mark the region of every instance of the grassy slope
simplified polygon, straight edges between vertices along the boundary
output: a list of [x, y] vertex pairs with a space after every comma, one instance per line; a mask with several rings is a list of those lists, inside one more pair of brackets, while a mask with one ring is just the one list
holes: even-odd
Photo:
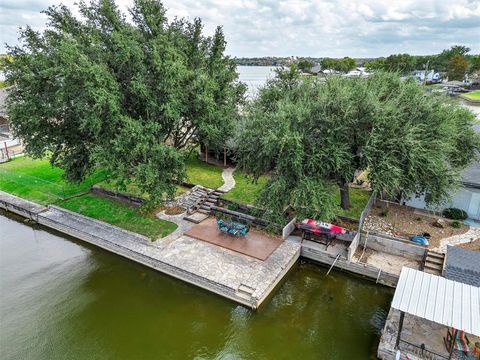
[[480, 100], [480, 90], [477, 90], [473, 91], [462, 95], [464, 96], [474, 100]]
[[84, 182], [77, 184], [67, 183], [63, 178], [63, 170], [51, 166], [48, 160], [36, 160], [26, 157], [20, 157], [8, 162], [0, 165], [0, 189], [18, 196], [45, 204], [57, 201], [59, 197], [67, 197], [75, 195], [88, 190], [90, 186], [103, 179], [104, 175], [101, 171], [96, 172], [87, 178]]
[[110, 199], [88, 194], [81, 196], [64, 201], [59, 205], [65, 208], [93, 218], [101, 220], [133, 232], [139, 233], [149, 237], [154, 240], [160, 237], [166, 236], [175, 230], [177, 226], [176, 224], [156, 218], [154, 215], [145, 215], [140, 213], [138, 209], [130, 207], [122, 203]]
[[268, 180], [268, 176], [261, 176], [255, 184], [244, 174], [240, 172], [236, 171], [234, 174], [234, 178], [236, 183], [235, 187], [223, 196], [225, 198], [237, 202], [245, 204], [253, 204], [259, 195]]
[[12, 161], [0, 165], [0, 190], [43, 204], [56, 204], [71, 210], [150, 237], [154, 239], [168, 234], [176, 229], [176, 224], [155, 218], [153, 215], [143, 215], [138, 210], [116, 201], [89, 194], [63, 201], [59, 197], [79, 194], [88, 190], [91, 185], [100, 181], [104, 178], [102, 173], [98, 172], [89, 177], [86, 181], [80, 184], [68, 184], [62, 177], [63, 173], [61, 169], [52, 167], [47, 160], [33, 160], [23, 156]]
[[215, 189], [223, 185], [222, 172], [222, 168], [214, 165], [207, 164], [198, 159], [194, 153], [186, 162], [187, 181], [193, 184], [200, 185], [206, 187]]

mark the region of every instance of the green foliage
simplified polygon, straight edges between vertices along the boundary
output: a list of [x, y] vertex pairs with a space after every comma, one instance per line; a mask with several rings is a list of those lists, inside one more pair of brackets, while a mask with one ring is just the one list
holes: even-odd
[[454, 221], [452, 221], [450, 225], [451, 225], [451, 227], [459, 229], [457, 228], [461, 228], [462, 225], [461, 222], [460, 222], [456, 220]]
[[415, 69], [416, 65], [416, 61], [415, 57], [408, 54], [394, 54], [396, 55], [391, 55], [386, 58], [380, 58], [370, 61], [365, 64], [366, 68], [370, 70], [380, 70], [397, 72], [401, 74], [405, 74], [409, 73]]
[[314, 65], [314, 64], [311, 60], [303, 58], [299, 60], [297, 64], [298, 68], [303, 72], [309, 72]]
[[82, 196], [73, 198], [63, 202], [59, 205], [65, 208], [96, 219], [103, 221], [130, 231], [145, 235], [153, 240], [168, 235], [176, 229], [177, 225], [171, 222], [156, 218], [154, 214], [143, 214], [137, 209], [116, 201], [91, 194], [87, 194]]
[[464, 56], [460, 55], [456, 55], [450, 59], [448, 63], [448, 76], [449, 80], [463, 80], [467, 71], [468, 67], [468, 63]]
[[184, 19], [166, 20], [164, 5], [154, 0], [135, 0], [131, 11], [131, 22], [118, 9], [112, 0], [101, 0], [88, 3], [79, 2], [79, 17], [64, 6], [51, 7], [45, 12], [48, 17], [47, 29], [41, 34], [27, 27], [20, 34], [21, 46], [9, 47], [9, 59], [2, 61], [7, 81], [16, 84], [9, 97], [8, 114], [16, 135], [25, 141], [26, 152], [36, 157], [42, 157], [47, 153], [52, 154], [51, 163], [65, 170], [66, 179], [73, 181], [82, 180], [97, 167], [104, 167], [121, 186], [134, 179], [142, 193], [148, 193], [151, 204], [157, 203], [166, 195], [172, 197], [175, 193], [175, 182], [185, 178], [183, 149], [200, 141], [211, 147], [222, 146], [231, 135], [235, 123], [238, 119], [237, 106], [243, 99], [245, 86], [237, 82], [237, 75], [234, 61], [224, 54], [225, 41], [221, 27], [217, 28], [212, 38], [202, 35], [202, 23], [198, 18], [191, 22]]
[[345, 57], [341, 59], [328, 58], [324, 58], [322, 59], [320, 64], [321, 64], [322, 69], [328, 69], [337, 71], [342, 72], [347, 72], [355, 68], [356, 64], [355, 60], [349, 57]]
[[468, 215], [464, 210], [456, 208], [448, 208], [443, 211], [443, 215], [447, 218], [454, 220], [464, 220], [468, 218]]
[[368, 169], [368, 179], [373, 189], [388, 196], [426, 194], [427, 202], [436, 203], [446, 199], [457, 183], [459, 173], [474, 157], [480, 141], [471, 126], [475, 116], [466, 109], [444, 104], [441, 99], [426, 96], [422, 87], [413, 80], [402, 81], [397, 74], [379, 72], [367, 79], [330, 76], [324, 81], [302, 81], [293, 68], [279, 73], [278, 77], [269, 81], [256, 100], [245, 110], [246, 122], [237, 142], [240, 167], [256, 178], [266, 173], [272, 174], [258, 200], [259, 205], [272, 211], [272, 216], [280, 216], [287, 204], [308, 213], [309, 209], [317, 209], [325, 220], [331, 219], [337, 205], [331, 197], [331, 183], [344, 187], [353, 180], [356, 171]]

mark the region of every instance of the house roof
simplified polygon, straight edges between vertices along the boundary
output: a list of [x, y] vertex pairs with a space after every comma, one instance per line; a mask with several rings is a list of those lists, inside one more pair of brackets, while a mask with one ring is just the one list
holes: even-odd
[[445, 276], [448, 279], [465, 283], [474, 286], [480, 287], [480, 252], [465, 249], [453, 246], [448, 246], [446, 259]]
[[403, 267], [400, 276], [392, 302], [392, 307], [406, 313], [443, 325], [455, 328], [476, 336], [480, 336], [480, 287], [476, 287], [417, 270]]

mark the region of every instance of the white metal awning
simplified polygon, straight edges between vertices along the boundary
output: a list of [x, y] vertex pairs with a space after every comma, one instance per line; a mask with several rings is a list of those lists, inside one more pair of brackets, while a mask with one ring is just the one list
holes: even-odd
[[400, 276], [392, 303], [392, 307], [406, 313], [457, 329], [476, 336], [480, 336], [480, 288], [454, 281], [438, 276], [405, 267], [403, 267]]

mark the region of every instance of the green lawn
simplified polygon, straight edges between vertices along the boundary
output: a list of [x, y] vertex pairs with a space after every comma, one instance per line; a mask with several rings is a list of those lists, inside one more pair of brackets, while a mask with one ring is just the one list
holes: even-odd
[[140, 213], [138, 209], [130, 207], [122, 203], [116, 201], [91, 194], [87, 194], [79, 197], [69, 199], [60, 203], [59, 206], [63, 207], [67, 209], [114, 225], [130, 231], [145, 235], [154, 240], [160, 237], [166, 236], [172, 232], [177, 228], [176, 224], [156, 218], [153, 214], [145, 215]]
[[463, 94], [463, 96], [474, 100], [480, 100], [480, 90], [476, 90], [465, 94]]
[[83, 182], [78, 184], [73, 184], [66, 182], [63, 178], [64, 171], [59, 168], [51, 166], [48, 160], [36, 160], [26, 157], [19, 157], [9, 162], [0, 164], [0, 189], [18, 196], [44, 204], [53, 203], [62, 198], [69, 197], [87, 191], [94, 184], [100, 181], [105, 177], [103, 171], [97, 171]]
[[[348, 217], [354, 219], [359, 219], [361, 213], [364, 209], [371, 195], [371, 191], [355, 188], [350, 188], [349, 192], [350, 196], [350, 202], [351, 206], [349, 210], [344, 210], [339, 206], [338, 210], [335, 213], [338, 215]], [[337, 186], [334, 189], [334, 199], [336, 203], [340, 204], [340, 192]]]
[[222, 196], [226, 199], [245, 204], [254, 204], [257, 198], [268, 180], [268, 176], [261, 176], [255, 184], [244, 174], [238, 171], [234, 172], [234, 177], [236, 184], [234, 188]]
[[218, 166], [207, 164], [197, 158], [196, 154], [192, 154], [186, 162], [186, 169], [187, 177], [186, 181], [193, 184], [215, 189], [223, 185], [222, 172], [222, 168]]
[[[126, 186], [126, 190], [121, 189], [112, 182], [104, 181], [95, 184], [104, 189], [116, 192], [126, 193], [130, 195], [136, 196], [145, 199], [149, 198], [147, 194], [141, 192], [138, 187], [135, 183], [131, 183]], [[176, 192], [175, 196], [179, 196], [189, 190], [188, 188], [178, 185], [176, 187]]]

